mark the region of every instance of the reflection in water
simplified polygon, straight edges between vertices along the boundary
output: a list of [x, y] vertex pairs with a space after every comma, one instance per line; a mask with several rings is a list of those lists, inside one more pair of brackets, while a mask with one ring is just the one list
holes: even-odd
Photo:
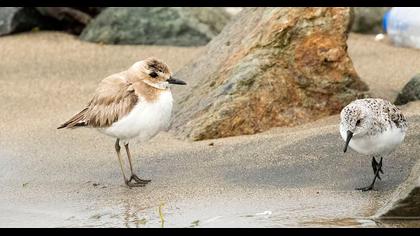
[[123, 226], [127, 228], [131, 228], [133, 227], [137, 228], [144, 227], [159, 227], [159, 224], [163, 229], [165, 221], [164, 217], [163, 210], [164, 203], [162, 203], [158, 206], [146, 207], [139, 207], [138, 203], [127, 200], [122, 200], [121, 209], [122, 210], [121, 214], [123, 222]]
[[165, 221], [163, 216], [162, 209], [164, 205], [164, 203], [163, 203], [159, 205], [159, 216], [161, 223], [161, 228], [164, 228], [164, 223]]
[[125, 210], [124, 210], [123, 214], [124, 224], [126, 228], [134, 227], [139, 228], [139, 219], [138, 214], [137, 216], [138, 211], [137, 209], [133, 209], [129, 201], [125, 200], [123, 204]]
[[90, 207], [88, 207], [86, 212], [78, 217], [74, 216], [65, 219], [69, 223], [64, 227], [120, 227], [131, 228], [154, 227], [164, 227], [165, 220], [164, 215], [163, 203], [159, 205], [147, 207], [143, 206], [139, 206], [139, 203], [130, 199], [122, 199], [118, 205], [114, 206], [105, 203]]
[[[201, 205], [199, 210], [195, 207], [191, 208], [191, 203], [183, 206], [170, 204], [168, 206], [162, 203], [147, 207], [139, 206], [139, 203], [130, 199], [120, 200], [120, 204], [105, 208], [103, 203], [97, 206], [89, 209], [89, 215], [87, 218], [79, 217], [71, 217], [67, 220], [72, 223], [69, 227], [124, 227], [128, 228], [155, 227], [251, 227], [349, 227], [420, 227], [420, 220], [402, 220], [398, 221], [394, 220], [379, 221], [366, 217], [348, 217], [344, 214], [340, 214], [341, 211], [323, 208], [309, 208], [305, 205], [284, 207], [280, 209], [250, 209], [244, 210], [242, 205], [242, 210], [237, 209], [233, 206], [228, 207], [224, 206], [218, 210], [220, 206], [213, 204], [208, 208]], [[329, 212], [328, 216], [325, 214], [321, 216], [324, 212]]]

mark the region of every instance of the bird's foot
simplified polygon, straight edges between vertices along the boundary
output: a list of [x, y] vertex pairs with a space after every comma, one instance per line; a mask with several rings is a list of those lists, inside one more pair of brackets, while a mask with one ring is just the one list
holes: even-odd
[[134, 187], [143, 187], [147, 185], [143, 183], [132, 182], [130, 181], [125, 181], [125, 183], [129, 188]]
[[367, 191], [369, 191], [373, 190], [373, 185], [370, 185], [366, 187], [356, 188], [356, 190], [360, 190], [364, 192]]
[[151, 180], [145, 179], [141, 179], [137, 176], [134, 174], [130, 177], [129, 183], [130, 182], [133, 180], [137, 183], [146, 185], [147, 184], [150, 182], [151, 182]]

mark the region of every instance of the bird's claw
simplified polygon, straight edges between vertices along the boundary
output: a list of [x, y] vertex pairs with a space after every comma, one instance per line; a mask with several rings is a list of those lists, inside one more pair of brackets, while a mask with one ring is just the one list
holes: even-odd
[[373, 186], [371, 184], [370, 186], [358, 188], [356, 188], [356, 190], [360, 190], [364, 192], [367, 191], [373, 190]]
[[141, 183], [134, 182], [136, 183], [134, 183], [130, 181], [125, 181], [125, 183], [128, 187], [132, 188], [130, 187], [143, 187], [147, 184]]
[[150, 180], [144, 179], [140, 179], [139, 177], [134, 174], [130, 177], [129, 183], [130, 182], [133, 180], [137, 183], [143, 184], [145, 185], [149, 183], [150, 182], [152, 181]]

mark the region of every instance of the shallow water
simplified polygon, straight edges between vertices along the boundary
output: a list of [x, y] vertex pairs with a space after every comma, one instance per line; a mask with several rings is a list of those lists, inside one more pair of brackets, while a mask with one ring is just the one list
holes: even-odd
[[[92, 215], [86, 219], [82, 219], [75, 217], [66, 218], [66, 222], [59, 227], [117, 227], [140, 228], [148, 228], [197, 227], [211, 228], [216, 227], [299, 227], [320, 227], [324, 228], [333, 227], [343, 228], [364, 227], [413, 227], [420, 228], [420, 220], [392, 220], [380, 221], [366, 217], [354, 218], [314, 218], [306, 216], [296, 216], [304, 212], [273, 212], [268, 210], [261, 212], [245, 212], [242, 214], [209, 214], [203, 217], [193, 217], [185, 213], [181, 213], [181, 209], [168, 209], [164, 210], [163, 218], [160, 217], [158, 207], [137, 211], [130, 209], [126, 209], [119, 213], [107, 210]], [[203, 214], [208, 213], [204, 211]]]
[[[356, 191], [344, 191], [320, 190], [316, 188], [282, 189], [233, 189], [233, 193], [221, 193], [210, 196], [201, 196], [176, 200], [159, 200], [146, 207], [141, 199], [135, 198], [139, 193], [122, 190], [126, 197], [111, 199], [78, 199], [72, 196], [63, 201], [58, 195], [54, 201], [36, 202], [30, 202], [17, 204], [3, 201], [0, 204], [0, 227], [126, 227], [130, 228], [193, 227], [333, 227], [420, 227], [420, 219], [414, 220], [384, 220], [380, 221], [370, 218], [382, 204], [376, 200], [382, 196], [387, 196], [387, 192], [376, 192], [364, 193]], [[31, 182], [26, 188], [31, 189]], [[103, 191], [100, 187], [97, 191]]]
[[[3, 213], [12, 217], [0, 219], [0, 226], [5, 227], [126, 227], [131, 228], [210, 227], [337, 227], [420, 227], [420, 220], [390, 220], [380, 221], [373, 219], [368, 216], [373, 214], [376, 206], [369, 206], [362, 202], [358, 202], [358, 196], [352, 196], [347, 193], [323, 193], [321, 197], [315, 196], [311, 197], [304, 196], [301, 191], [291, 189], [291, 193], [280, 193], [280, 198], [284, 199], [281, 203], [275, 198], [263, 198], [257, 195], [246, 198], [237, 198], [228, 195], [214, 197], [210, 199], [196, 199], [173, 202], [165, 202], [149, 207], [140, 206], [135, 200], [124, 200], [116, 202], [100, 202], [80, 208], [72, 209], [65, 206], [60, 206], [65, 210], [55, 211], [50, 209], [40, 210], [16, 207], [12, 209], [1, 209]], [[342, 205], [344, 197], [348, 199], [354, 209], [348, 210], [349, 206]], [[320, 201], [322, 197], [326, 201]]]

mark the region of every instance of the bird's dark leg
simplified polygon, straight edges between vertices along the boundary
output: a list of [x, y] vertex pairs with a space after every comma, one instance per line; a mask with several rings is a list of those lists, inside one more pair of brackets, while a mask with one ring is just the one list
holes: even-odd
[[129, 181], [133, 180], [137, 183], [144, 184], [144, 185], [150, 182], [151, 180], [144, 179], [140, 179], [137, 175], [136, 176], [133, 172], [132, 164], [131, 159], [131, 154], [129, 150], [129, 145], [128, 142], [125, 146], [126, 151], [129, 162], [131, 174], [130, 180]]
[[124, 180], [125, 184], [130, 187], [140, 187], [145, 185], [143, 184], [135, 183], [131, 183], [131, 180], [128, 180], [124, 172], [123, 163], [121, 157], [120, 150], [119, 139], [117, 139], [115, 145], [115, 149], [117, 153], [118, 158], [121, 170]]
[[356, 188], [356, 190], [368, 191], [373, 189], [374, 184], [377, 178], [381, 179], [379, 175], [379, 172], [383, 173], [382, 168], [382, 162], [383, 158], [381, 157], [379, 164], [373, 156], [372, 163], [372, 167], [374, 171], [375, 176], [370, 186], [360, 188]]
[[[381, 163], [380, 167], [379, 164], [376, 160], [374, 156], [372, 158], [372, 163], [373, 173], [375, 174], [378, 169], [379, 169], [379, 172], [383, 174], [383, 171], [381, 167], [382, 167], [382, 163]], [[378, 172], [378, 176], [377, 176], [380, 181], [381, 179], [380, 175]], [[382, 162], [382, 158], [381, 157], [381, 162]], [[379, 168], [377, 167], [379, 166]]]

